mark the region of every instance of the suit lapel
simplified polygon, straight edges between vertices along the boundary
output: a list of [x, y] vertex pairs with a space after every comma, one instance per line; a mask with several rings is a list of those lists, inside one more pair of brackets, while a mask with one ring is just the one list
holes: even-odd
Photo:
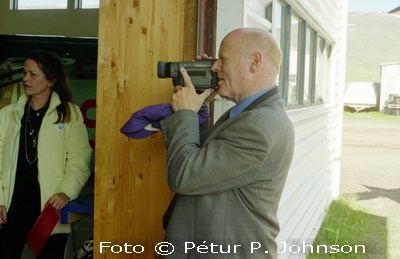
[[207, 140], [209, 135], [210, 136], [216, 128], [220, 125], [229, 118], [230, 111], [232, 108], [230, 109], [223, 114], [211, 128], [206, 138]]
[[[254, 108], [258, 105], [263, 102], [267, 99], [277, 94], [279, 94], [279, 90], [278, 87], [276, 87], [272, 89], [258, 98], [246, 108], [243, 112], [246, 111], [248, 111]], [[222, 115], [212, 127], [208, 135], [209, 136], [212, 134], [215, 129], [225, 121], [229, 119], [231, 108]]]

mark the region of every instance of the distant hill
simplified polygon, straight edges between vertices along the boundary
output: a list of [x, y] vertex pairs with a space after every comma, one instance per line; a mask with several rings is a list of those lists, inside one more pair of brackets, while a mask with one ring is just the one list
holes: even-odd
[[348, 20], [347, 64], [346, 65], [346, 81], [349, 82], [359, 81], [380, 82], [380, 64], [385, 63], [400, 62], [400, 15], [396, 14], [380, 13], [349, 13]]

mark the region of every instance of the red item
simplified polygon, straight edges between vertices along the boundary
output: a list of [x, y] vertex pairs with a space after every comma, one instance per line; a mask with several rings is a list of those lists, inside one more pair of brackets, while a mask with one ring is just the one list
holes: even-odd
[[38, 256], [47, 240], [56, 225], [59, 220], [59, 216], [55, 209], [48, 203], [45, 207], [33, 226], [30, 231], [26, 238], [26, 242], [34, 254]]

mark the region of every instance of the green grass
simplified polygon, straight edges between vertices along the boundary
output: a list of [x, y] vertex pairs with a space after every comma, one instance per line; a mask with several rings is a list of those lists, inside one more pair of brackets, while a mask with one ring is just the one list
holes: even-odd
[[390, 116], [381, 112], [375, 111], [363, 111], [356, 113], [357, 112], [344, 111], [344, 116], [349, 117], [360, 118], [367, 119], [386, 120], [396, 121], [400, 121], [400, 116]]
[[[338, 200], [332, 202], [315, 241], [313, 245], [313, 253], [307, 256], [308, 259], [319, 258], [386, 258], [386, 242], [387, 238], [386, 225], [386, 219], [375, 215], [369, 214], [366, 209], [356, 205], [355, 198], [348, 195], [340, 196]], [[364, 254], [362, 246], [366, 247]], [[325, 253], [325, 247], [332, 247], [327, 249]], [[318, 246], [320, 247], [318, 251]]]

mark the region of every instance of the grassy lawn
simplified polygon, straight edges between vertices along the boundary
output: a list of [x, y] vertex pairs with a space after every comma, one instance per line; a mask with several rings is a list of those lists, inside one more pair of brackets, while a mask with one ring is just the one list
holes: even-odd
[[344, 195], [337, 200], [332, 202], [315, 241], [313, 245], [313, 253], [307, 256], [308, 259], [319, 258], [387, 258], [386, 253], [386, 242], [387, 238], [386, 225], [386, 219], [375, 215], [369, 214], [367, 209], [358, 206], [352, 196]]
[[381, 112], [375, 111], [363, 111], [356, 113], [357, 112], [344, 111], [344, 116], [347, 117], [363, 118], [368, 119], [386, 120], [399, 121], [400, 121], [400, 116], [390, 116]]

